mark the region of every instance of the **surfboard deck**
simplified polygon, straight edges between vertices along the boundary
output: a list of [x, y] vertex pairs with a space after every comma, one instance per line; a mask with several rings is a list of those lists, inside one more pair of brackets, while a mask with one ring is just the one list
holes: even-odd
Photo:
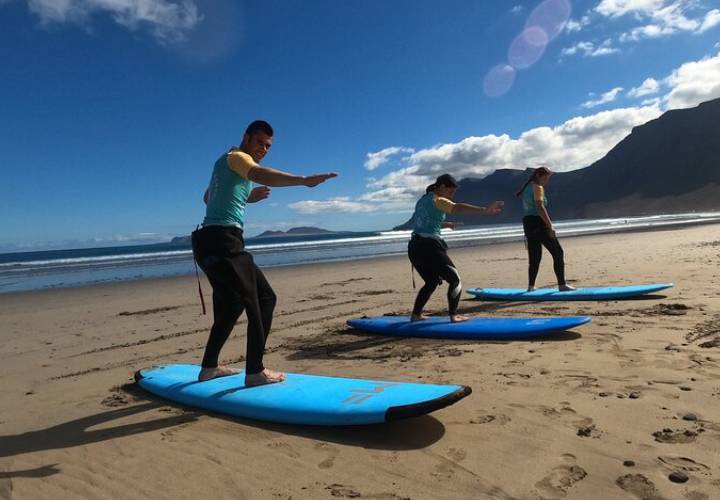
[[636, 297], [660, 291], [672, 287], [673, 283], [659, 283], [657, 284], [622, 286], [579, 288], [575, 290], [562, 292], [554, 288], [538, 289], [528, 293], [526, 289], [516, 288], [471, 288], [466, 291], [477, 298], [486, 299], [516, 301], [561, 301], [584, 300], [609, 300]]
[[380, 316], [348, 320], [347, 324], [352, 327], [361, 330], [385, 335], [447, 339], [494, 340], [508, 340], [529, 338], [548, 333], [567, 330], [582, 325], [591, 321], [591, 317], [581, 316], [542, 318], [487, 318], [483, 317], [473, 318], [465, 322], [455, 323], [450, 322], [448, 317], [431, 317], [423, 321], [410, 322], [409, 316]]
[[167, 364], [137, 371], [135, 375], [136, 382], [148, 392], [177, 403], [227, 415], [277, 423], [333, 426], [375, 424], [423, 415], [451, 405], [467, 396], [472, 392], [470, 387], [459, 385], [441, 385], [331, 377], [288, 373], [287, 380], [280, 383], [251, 387], [244, 387], [244, 373], [201, 382], [197, 381], [200, 366], [184, 364]]

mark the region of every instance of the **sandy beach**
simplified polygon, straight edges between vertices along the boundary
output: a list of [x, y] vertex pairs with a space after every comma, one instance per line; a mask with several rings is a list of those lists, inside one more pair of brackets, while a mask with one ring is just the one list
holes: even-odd
[[[0, 295], [0, 499], [145, 498], [321, 499], [326, 498], [421, 499], [476, 498], [519, 499], [720, 499], [720, 224], [671, 230], [565, 238], [567, 276], [577, 286], [675, 282], [675, 288], [640, 300], [556, 303], [509, 303], [476, 301], [466, 294], [459, 311], [473, 315], [512, 316], [590, 315], [594, 321], [571, 332], [530, 341], [485, 342], [384, 338], [346, 328], [344, 320], [365, 314], [408, 313], [414, 297], [407, 258], [395, 257], [270, 269], [265, 272], [279, 297], [273, 332], [268, 342], [267, 366], [298, 373], [470, 385], [474, 393], [455, 405], [420, 418], [361, 428], [321, 428], [270, 424], [227, 418], [173, 405], [144, 393], [132, 383], [136, 369], [167, 362], [198, 363], [213, 315], [202, 316], [193, 277]], [[451, 250], [465, 286], [525, 286], [526, 258], [522, 242]], [[246, 345], [243, 318], [223, 351], [223, 361], [241, 365]], [[545, 253], [538, 285], [553, 284], [551, 260]], [[429, 302], [430, 313], [442, 313], [446, 308], [444, 289]], [[689, 480], [676, 484], [667, 477], [674, 472], [684, 473]], [[210, 286], [203, 282], [208, 303]]]

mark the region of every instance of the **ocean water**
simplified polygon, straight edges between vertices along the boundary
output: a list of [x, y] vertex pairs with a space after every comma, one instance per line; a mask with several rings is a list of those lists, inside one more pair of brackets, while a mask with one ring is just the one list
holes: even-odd
[[[41, 289], [87, 285], [102, 283], [187, 275], [194, 273], [192, 254], [189, 244], [161, 244], [88, 249], [77, 249], [0, 254], [0, 294]], [[405, 253], [411, 231], [389, 231], [345, 234], [251, 239], [246, 240], [247, 249], [252, 252], [258, 265], [264, 267], [309, 264], [323, 262], [352, 260]], [[716, 222], [720, 222], [720, 213], [694, 213], [638, 217], [561, 221], [555, 223], [559, 237], [649, 229]], [[523, 233], [521, 224], [500, 224], [464, 228], [456, 230], [445, 230], [443, 236], [450, 248], [464, 247], [523, 240]]]

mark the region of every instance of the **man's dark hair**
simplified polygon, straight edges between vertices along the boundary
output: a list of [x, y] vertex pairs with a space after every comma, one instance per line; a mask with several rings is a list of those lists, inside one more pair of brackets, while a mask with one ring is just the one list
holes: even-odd
[[251, 123], [247, 128], [245, 132], [248, 136], [252, 136], [256, 134], [261, 132], [271, 137], [272, 137], [274, 133], [273, 129], [269, 123], [265, 121], [261, 120], [256, 120]]

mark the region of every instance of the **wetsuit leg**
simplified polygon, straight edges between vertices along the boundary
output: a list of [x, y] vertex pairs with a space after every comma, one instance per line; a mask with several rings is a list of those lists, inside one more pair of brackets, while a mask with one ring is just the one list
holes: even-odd
[[527, 216], [523, 218], [523, 225], [528, 255], [528, 287], [534, 287], [539, 270], [540, 263], [542, 258], [542, 248], [541, 237], [544, 232], [544, 223], [540, 217], [534, 216]]
[[413, 309], [413, 315], [417, 316], [421, 315], [424, 308], [433, 293], [437, 288], [440, 282], [440, 277], [436, 265], [433, 264], [437, 253], [429, 241], [425, 238], [413, 236], [408, 246], [408, 255], [413, 266], [417, 270], [424, 282], [417, 294]]
[[561, 286], [566, 284], [565, 278], [565, 274], [564, 251], [557, 238], [549, 236], [541, 241], [544, 247], [549, 251], [553, 258], [553, 264], [554, 272], [556, 276], [558, 284]]
[[451, 259], [444, 250], [439, 256], [440, 266], [438, 271], [443, 280], [445, 280], [448, 284], [448, 290], [447, 294], [449, 315], [453, 316], [453, 315], [457, 314], [457, 310], [462, 292], [462, 285], [459, 273]]
[[245, 251], [241, 231], [233, 229], [211, 227], [202, 229], [193, 235], [193, 247], [198, 264], [206, 274], [213, 288], [214, 322], [203, 359], [203, 367], [216, 367], [219, 354], [240, 314], [245, 311], [248, 319], [247, 340], [246, 373], [252, 374], [261, 372], [264, 368], [262, 361], [267, 333], [271, 325], [273, 312], [276, 299], [273, 291], [262, 273], [255, 264], [252, 255]]
[[213, 289], [213, 306], [214, 320], [206, 346], [202, 362], [202, 368], [214, 368], [218, 366], [219, 353], [226, 342], [237, 321], [243, 310], [242, 299], [232, 285], [223, 277], [234, 272], [231, 266], [219, 261], [215, 265], [202, 267]]

